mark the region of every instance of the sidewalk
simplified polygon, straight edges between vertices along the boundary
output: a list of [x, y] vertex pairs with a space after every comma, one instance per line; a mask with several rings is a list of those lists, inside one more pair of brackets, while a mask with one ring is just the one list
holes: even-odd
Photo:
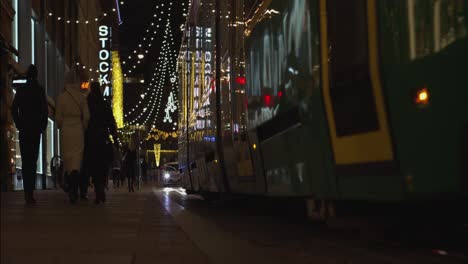
[[90, 202], [82, 202], [74, 206], [70, 205], [64, 191], [38, 191], [36, 197], [38, 204], [33, 208], [24, 207], [23, 192], [1, 193], [1, 264], [41, 263], [94, 264], [102, 264], [106, 263], [119, 264], [162, 263], [209, 263], [208, 257], [201, 252], [175, 222], [152, 192], [152, 188], [147, 187], [138, 192], [132, 193], [125, 192], [125, 188], [116, 191], [112, 190], [108, 191], [107, 204], [97, 206], [92, 203], [94, 195], [90, 194]]

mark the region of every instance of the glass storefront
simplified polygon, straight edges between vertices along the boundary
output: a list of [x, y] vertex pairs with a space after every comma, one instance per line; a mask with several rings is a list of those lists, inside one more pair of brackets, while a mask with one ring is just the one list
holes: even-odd
[[16, 166], [17, 169], [21, 169], [22, 167], [21, 155], [19, 143], [19, 131], [15, 131], [13, 138], [15, 148], [11, 150], [14, 152], [14, 155], [16, 163], [15, 162]]
[[[22, 57], [13, 56], [13, 59], [18, 62], [21, 58], [21, 65], [37, 64], [45, 66], [44, 71], [39, 70], [39, 79], [42, 85], [46, 88], [47, 96], [56, 96], [55, 87], [63, 86], [63, 77], [65, 69], [60, 66], [65, 66], [62, 57], [58, 48], [52, 44], [46, 32], [44, 37], [40, 30], [42, 22], [38, 20], [33, 8], [25, 14], [28, 19], [21, 20], [22, 15], [21, 12], [26, 10], [22, 1], [12, 0], [12, 6], [15, 12], [11, 26], [12, 35], [11, 43], [13, 47], [18, 48], [22, 43], [25, 48], [21, 50], [28, 53], [22, 55], [31, 55]], [[44, 186], [44, 179], [41, 175], [51, 176], [50, 161], [54, 155], [60, 155], [58, 132], [53, 119], [49, 117], [47, 129], [41, 137], [38, 150], [37, 167], [36, 173], [38, 174], [36, 187], [41, 188]], [[19, 140], [19, 131], [16, 130], [13, 123], [12, 131], [8, 134], [9, 144], [8, 148], [11, 154], [8, 185], [7, 189], [21, 190], [23, 188], [22, 175], [22, 158]], [[31, 41], [21, 43], [18, 32], [23, 32], [31, 38]], [[57, 51], [57, 62], [50, 63], [49, 59], [54, 58], [51, 53], [56, 49]], [[26, 69], [15, 69], [20, 76]], [[49, 75], [50, 67], [52, 67], [52, 71], [57, 71], [56, 75]], [[53, 103], [49, 108], [49, 112], [53, 117]], [[46, 177], [45, 184], [48, 187], [51, 178]], [[12, 85], [12, 93], [16, 93], [17, 86]]]

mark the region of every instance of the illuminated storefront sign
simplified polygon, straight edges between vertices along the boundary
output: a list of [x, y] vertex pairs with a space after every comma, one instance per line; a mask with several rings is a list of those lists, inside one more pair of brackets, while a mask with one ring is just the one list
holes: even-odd
[[106, 100], [110, 99], [111, 93], [112, 93], [111, 88], [111, 66], [110, 62], [111, 58], [111, 54], [110, 50], [111, 46], [110, 44], [111, 40], [111, 29], [109, 26], [101, 25], [98, 30], [99, 34], [99, 69], [100, 75], [99, 79], [102, 87], [103, 85], [104, 92], [103, 90], [103, 95]]

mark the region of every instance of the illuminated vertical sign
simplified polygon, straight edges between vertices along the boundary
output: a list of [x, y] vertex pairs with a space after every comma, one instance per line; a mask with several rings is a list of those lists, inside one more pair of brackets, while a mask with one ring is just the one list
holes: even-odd
[[104, 99], [109, 100], [112, 93], [111, 82], [111, 54], [110, 50], [111, 46], [111, 28], [105, 25], [101, 25], [98, 30], [99, 36], [99, 55], [98, 53], [99, 61], [99, 67], [98, 67], [100, 75], [99, 77], [100, 83], [104, 90], [103, 93]]

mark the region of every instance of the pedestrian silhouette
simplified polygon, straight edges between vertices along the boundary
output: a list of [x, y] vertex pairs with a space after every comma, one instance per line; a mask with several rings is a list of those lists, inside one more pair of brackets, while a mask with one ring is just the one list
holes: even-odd
[[136, 134], [132, 134], [130, 137], [128, 147], [126, 150], [124, 157], [124, 162], [128, 184], [128, 188], [129, 192], [134, 192], [135, 178], [136, 177], [137, 155], [136, 151], [137, 147], [136, 138]]
[[19, 137], [22, 162], [22, 172], [25, 197], [25, 201], [28, 206], [37, 203], [33, 195], [36, 179], [37, 159], [38, 157], [41, 134], [46, 130], [48, 119], [48, 107], [44, 88], [40, 86], [37, 79], [38, 73], [37, 68], [33, 65], [29, 65], [27, 72], [27, 84], [18, 88], [11, 109], [13, 118], [16, 126], [19, 131]]
[[65, 89], [58, 97], [56, 111], [56, 120], [61, 132], [61, 151], [64, 165], [65, 177], [69, 184], [68, 190], [70, 202], [75, 203], [78, 198], [78, 189], [84, 175], [81, 172], [82, 162], [84, 151], [85, 131], [88, 125], [89, 113], [86, 97], [86, 91], [81, 89], [81, 83], [87, 77], [79, 75], [73, 68], [67, 75]]
[[120, 151], [118, 146], [116, 145], [118, 144], [114, 144], [113, 150], [114, 152], [114, 158], [112, 164], [112, 173], [113, 187], [116, 188], [120, 187], [121, 171], [121, 163], [122, 159]]
[[86, 166], [90, 175], [92, 175], [96, 196], [95, 203], [98, 204], [106, 201], [105, 188], [108, 172], [113, 160], [114, 152], [110, 139], [110, 135], [112, 135], [115, 143], [117, 138], [116, 125], [109, 103], [105, 102], [102, 94], [100, 90], [100, 84], [94, 81], [91, 85], [91, 91], [87, 99], [90, 114], [90, 118], [88, 128], [86, 132], [86, 153], [85, 158]]
[[148, 165], [144, 157], [142, 157], [140, 165], [141, 169], [141, 174], [144, 182], [146, 182], [148, 180], [147, 177], [147, 173]]

